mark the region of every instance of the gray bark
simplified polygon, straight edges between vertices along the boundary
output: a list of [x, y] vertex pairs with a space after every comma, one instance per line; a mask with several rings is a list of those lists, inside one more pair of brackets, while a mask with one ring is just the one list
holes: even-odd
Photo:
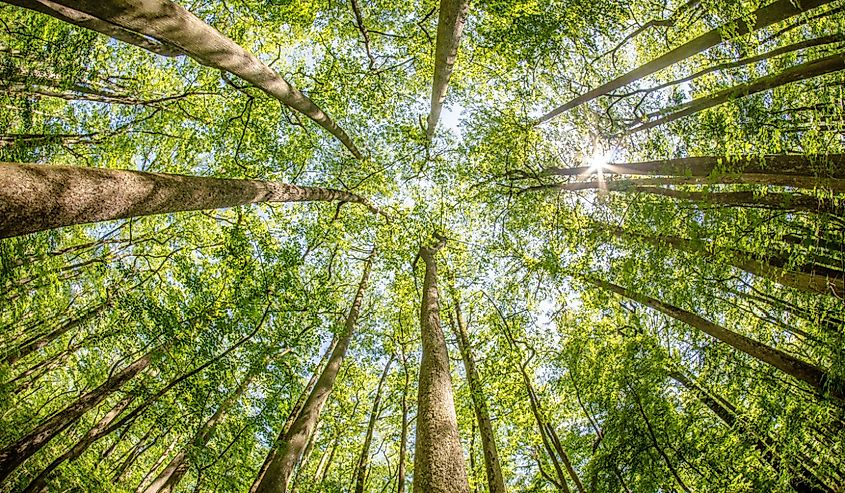
[[431, 141], [439, 120], [451, 76], [456, 60], [462, 33], [469, 7], [469, 0], [440, 0], [437, 36], [435, 51], [435, 63], [431, 99], [431, 111], [427, 119], [426, 138]]

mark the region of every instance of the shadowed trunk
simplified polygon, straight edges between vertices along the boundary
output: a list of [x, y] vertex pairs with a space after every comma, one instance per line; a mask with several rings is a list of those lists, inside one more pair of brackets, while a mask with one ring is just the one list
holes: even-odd
[[251, 490], [260, 493], [277, 493], [287, 491], [289, 481], [294, 468], [298, 462], [316, 425], [323, 406], [332, 390], [334, 383], [356, 327], [375, 252], [374, 249], [364, 264], [361, 280], [341, 333], [337, 335], [337, 341], [325, 368], [299, 414], [287, 434], [279, 437], [279, 443], [274, 457], [268, 464], [264, 476], [257, 479]]
[[625, 136], [662, 125], [724, 103], [731, 100], [748, 96], [794, 82], [817, 77], [845, 69], [845, 54], [840, 53], [794, 66], [779, 73], [762, 77], [751, 82], [734, 86], [711, 95], [699, 98], [679, 106], [662, 110], [656, 114], [662, 114], [666, 115], [624, 131], [620, 135]]
[[369, 451], [376, 422], [379, 419], [382, 388], [386, 379], [391, 365], [393, 361], [392, 355], [385, 366], [377, 387], [372, 409], [369, 419], [364, 442], [358, 461], [356, 468], [357, 472], [356, 476], [354, 489], [355, 493], [362, 493], [364, 492], [369, 462]]
[[111, 376], [101, 385], [85, 394], [74, 402], [55, 414], [37, 427], [31, 432], [0, 451], [0, 483], [4, 480], [19, 466], [60, 433], [78, 421], [81, 416], [99, 404], [141, 372], [147, 368], [158, 349], [154, 349], [139, 358], [115, 374]]
[[69, 225], [173, 212], [224, 208], [260, 202], [338, 201], [364, 204], [373, 211], [377, 210], [360, 196], [337, 190], [293, 185], [267, 181], [227, 179], [97, 168], [45, 165], [0, 163], [0, 239]]
[[458, 433], [451, 378], [449, 356], [440, 322], [436, 264], [435, 255], [445, 244], [445, 238], [439, 238], [439, 243], [432, 247], [420, 247], [419, 255], [425, 263], [425, 269], [420, 316], [422, 347], [422, 359], [420, 363], [413, 491], [417, 493], [468, 493], [469, 489], [465, 461]]
[[[236, 75], [288, 106], [306, 115], [338, 139], [359, 159], [363, 157], [348, 135], [306, 96], [251, 53], [179, 5], [167, 0], [57, 0], [56, 2], [44, 1], [42, 5], [54, 5], [55, 7], [35, 9], [64, 20], [73, 15], [92, 17], [100, 21], [86, 27], [110, 36], [114, 30], [103, 30], [97, 29], [104, 24], [124, 32], [133, 32], [186, 54], [201, 64]], [[133, 44], [131, 39], [120, 39]], [[33, 2], [20, 1], [29, 4]]]
[[452, 296], [455, 306], [456, 327], [453, 325], [466, 372], [466, 376], [480, 433], [489, 493], [506, 493], [506, 489], [500, 466], [499, 456], [495, 440], [495, 433], [493, 429], [484, 393], [472, 353], [467, 329], [456, 294], [453, 292]]
[[[746, 16], [741, 17], [697, 37], [653, 60], [621, 76], [569, 101], [539, 118], [536, 123], [541, 123], [549, 120], [562, 113], [649, 75], [708, 49], [722, 42], [727, 36], [736, 37], [761, 29], [803, 12], [832, 2], [833, 0], [780, 0], [761, 8]], [[747, 21], [753, 19], [752, 23]]]
[[770, 365], [799, 380], [808, 384], [822, 394], [831, 396], [839, 406], [845, 404], [845, 385], [831, 376], [819, 367], [798, 359], [786, 353], [734, 332], [692, 313], [644, 295], [630, 291], [614, 284], [599, 279], [585, 278], [586, 281], [659, 311], [703, 332], [760, 361]]
[[463, 29], [469, 7], [469, 0], [441, 0], [440, 4], [437, 35], [434, 62], [435, 61], [431, 100], [431, 111], [427, 119], [426, 137], [430, 141], [434, 134], [442, 110], [442, 106], [446, 96], [449, 82], [456, 60]]

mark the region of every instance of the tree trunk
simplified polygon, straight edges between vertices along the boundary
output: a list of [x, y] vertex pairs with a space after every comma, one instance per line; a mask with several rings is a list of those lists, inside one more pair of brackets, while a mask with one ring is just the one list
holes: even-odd
[[332, 442], [330, 449], [325, 452], [321, 458], [315, 473], [315, 485], [320, 486], [322, 483], [332, 463], [335, 452], [341, 435], [339, 433]]
[[[706, 156], [650, 161], [635, 163], [611, 163], [601, 168], [604, 175], [655, 175], [679, 177], [708, 177], [713, 181], [698, 181], [690, 183], [734, 183], [717, 181], [717, 177], [741, 175], [766, 175], [845, 179], [845, 154], [829, 154], [825, 155], [805, 155], [729, 156]], [[573, 176], [583, 177], [597, 173], [594, 168], [584, 167], [560, 168], [552, 167], [543, 169], [540, 175]]]
[[686, 485], [680, 476], [678, 472], [665, 452], [658, 442], [655, 432], [637, 394], [635, 389], [631, 388], [631, 392], [635, 400], [638, 410], [646, 425], [647, 431], [653, 446], [657, 451], [677, 483], [684, 492], [691, 493], [691, 491]]
[[146, 474], [142, 478], [139, 485], [136, 489], [136, 493], [141, 493], [146, 490], [149, 480], [158, 469], [169, 457], [180, 441], [180, 437], [177, 435], [171, 442], [165, 450], [159, 457]]
[[391, 365], [394, 359], [392, 355], [385, 366], [377, 387], [372, 409], [369, 419], [364, 442], [358, 461], [356, 468], [357, 471], [354, 489], [355, 493], [364, 493], [369, 461], [369, 451], [376, 422], [379, 418], [380, 414], [380, 406], [382, 389], [385, 382]]
[[694, 314], [650, 297], [633, 292], [621, 287], [599, 279], [587, 278], [588, 282], [650, 307], [697, 329], [760, 361], [770, 365], [799, 380], [808, 384], [822, 394], [827, 395], [835, 399], [837, 404], [842, 405], [845, 401], [845, 385], [821, 369], [811, 364], [796, 358], [784, 352], [729, 330]]
[[409, 407], [407, 401], [407, 395], [409, 391], [409, 376], [407, 364], [407, 358], [403, 345], [401, 351], [401, 356], [403, 368], [404, 382], [403, 391], [401, 397], [401, 408], [402, 415], [401, 419], [400, 438], [399, 453], [397, 471], [397, 493], [405, 493], [406, 465], [406, 459], [408, 436], [408, 415]]
[[33, 352], [44, 347], [57, 338], [100, 314], [109, 304], [103, 302], [85, 311], [80, 315], [63, 323], [58, 327], [48, 333], [33, 337], [24, 342], [15, 350], [6, 355], [2, 361], [10, 365], [27, 356]]
[[[186, 54], [201, 64], [236, 75], [288, 106], [306, 115], [338, 139], [359, 159], [364, 158], [348, 135], [308, 98], [255, 56], [179, 5], [167, 0], [59, 0], [48, 3], [64, 5], [40, 10], [61, 19], [69, 17], [68, 11], [96, 18], [110, 26], [115, 26], [122, 31], [134, 32]], [[108, 31], [100, 31], [97, 25], [84, 26], [107, 35], [113, 35]], [[31, 1], [18, 0], [28, 5]]]
[[[653, 60], [621, 76], [569, 101], [539, 118], [537, 124], [545, 122], [566, 111], [656, 72], [706, 50], [722, 42], [728, 36], [737, 37], [761, 29], [803, 12], [830, 3], [834, 0], [779, 0], [759, 9], [747, 16], [743, 16], [697, 37]], [[749, 18], [754, 19], [751, 23], [747, 22]]]
[[679, 106], [657, 112], [666, 115], [624, 131], [619, 135], [626, 136], [662, 125], [724, 103], [731, 100], [748, 96], [794, 82], [817, 77], [845, 69], [845, 54], [840, 53], [794, 66], [779, 73], [762, 77], [751, 82], [734, 86], [711, 95], [699, 98]]
[[104, 415], [104, 417], [81, 438], [74, 446], [59, 457], [54, 460], [33, 479], [23, 491], [23, 493], [31, 493], [40, 492], [46, 485], [46, 481], [51, 473], [59, 466], [66, 461], [75, 459], [81, 455], [88, 447], [92, 443], [101, 437], [114, 420], [128, 407], [135, 398], [133, 395], [129, 395], [116, 403], [114, 407]]
[[299, 460], [310, 436], [313, 431], [323, 407], [331, 391], [356, 327], [375, 251], [373, 250], [364, 265], [362, 276], [353, 302], [347, 317], [342, 333], [337, 335], [337, 343], [313, 390], [306, 401], [299, 415], [286, 435], [280, 437], [277, 452], [268, 465], [264, 476], [257, 479], [251, 490], [257, 493], [275, 493], [287, 491], [289, 480], [294, 468]]
[[445, 238], [439, 238], [438, 244], [433, 247], [420, 247], [419, 255], [425, 263], [425, 272], [420, 315], [422, 346], [422, 358], [420, 366], [413, 489], [414, 493], [468, 493], [469, 489], [465, 461], [459, 437], [453, 395], [448, 352], [440, 323], [437, 278], [436, 254], [445, 244]]
[[433, 136], [442, 110], [442, 106], [446, 96], [449, 82], [456, 60], [463, 29], [469, 8], [469, 0], [440, 0], [438, 26], [434, 61], [435, 61], [431, 100], [431, 111], [427, 119], [426, 137], [430, 141]]
[[98, 168], [26, 164], [0, 163], [0, 239], [70, 225], [156, 214], [195, 210], [224, 208], [261, 202], [335, 201], [360, 203], [376, 211], [364, 198], [351, 193], [330, 189], [298, 186], [268, 181], [228, 179]]
[[[774, 452], [775, 448], [771, 439], [767, 437], [760, 437], [757, 433], [750, 430], [744, 422], [738, 419], [736, 409], [728, 403], [712, 395], [699, 385], [679, 371], [668, 371], [668, 376], [696, 395], [714, 414], [729, 427], [737, 430], [740, 434], [750, 438], [766, 463], [770, 465], [775, 472], [780, 474], [782, 469], [781, 458]], [[799, 463], [792, 473], [789, 483], [792, 489], [799, 493], [832, 493], [817, 476]], [[807, 482], [808, 479], [813, 479], [813, 484]]]
[[91, 409], [95, 407], [149, 366], [151, 360], [158, 349], [153, 349], [107, 379], [103, 384], [85, 394], [74, 402], [55, 414], [37, 427], [31, 432], [0, 451], [0, 482], [6, 479], [14, 470], [45, 445], [57, 435], [78, 421], [81, 416]]
[[506, 493], [506, 489], [501, 469], [498, 452], [495, 440], [495, 433], [492, 426], [484, 393], [472, 353], [468, 333], [456, 294], [453, 292], [453, 300], [455, 307], [456, 327], [453, 325], [466, 372], [466, 376], [480, 433], [489, 493]]

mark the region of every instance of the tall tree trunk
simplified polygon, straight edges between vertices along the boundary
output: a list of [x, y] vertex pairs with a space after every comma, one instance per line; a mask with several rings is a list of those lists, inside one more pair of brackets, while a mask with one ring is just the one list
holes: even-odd
[[666, 115], [626, 130], [619, 135], [625, 136], [662, 125], [724, 103], [731, 100], [748, 96], [794, 82], [809, 79], [836, 72], [845, 69], [845, 54], [840, 53], [794, 66], [779, 73], [759, 78], [751, 82], [734, 86], [704, 97], [693, 100], [680, 106], [666, 109], [656, 113]]
[[[538, 124], [549, 120], [562, 113], [656, 72], [706, 50], [722, 42], [728, 34], [733, 37], [756, 31], [803, 12], [832, 2], [833, 0], [778, 0], [755, 11], [748, 16], [743, 16], [697, 37], [653, 60], [586, 93], [575, 98], [544, 115], [537, 120]], [[747, 22], [750, 17], [754, 22]]]
[[734, 332], [692, 313], [650, 297], [629, 290], [603, 280], [590, 278], [585, 280], [597, 286], [648, 306], [699, 330], [762, 362], [770, 365], [799, 380], [808, 384], [822, 394], [829, 395], [840, 405], [845, 404], [845, 384], [820, 368], [792, 356], [786, 353]]
[[90, 320], [100, 314], [108, 305], [104, 302], [98, 304], [75, 317], [63, 323], [48, 333], [32, 337], [25, 341], [15, 350], [6, 355], [2, 361], [10, 365], [27, 356], [33, 352], [46, 346], [51, 342], [69, 331]]
[[434, 59], [435, 63], [431, 99], [431, 111], [427, 119], [426, 137], [430, 141], [434, 134], [442, 109], [448, 88], [449, 81], [455, 64], [462, 33], [469, 7], [469, 0], [440, 0], [438, 26]]
[[356, 476], [354, 489], [355, 493], [363, 493], [365, 488], [369, 462], [369, 451], [376, 422], [379, 418], [381, 409], [380, 408], [382, 388], [387, 378], [389, 370], [394, 358], [391, 356], [386, 363], [375, 393], [372, 410], [369, 419], [364, 442], [358, 461], [356, 468], [357, 472]]
[[401, 420], [399, 452], [397, 471], [397, 493], [405, 493], [406, 467], [406, 460], [408, 437], [408, 416], [409, 408], [407, 400], [407, 396], [409, 391], [409, 375], [405, 350], [403, 345], [401, 349], [401, 357], [403, 368], [404, 381], [403, 390], [401, 397], [401, 411], [402, 413]]
[[[248, 372], [235, 390], [226, 397], [213, 414], [197, 431], [191, 443], [181, 450], [143, 491], [147, 493], [169, 493], [176, 488], [190, 467], [190, 456], [191, 448], [200, 449], [205, 447], [214, 435], [216, 428], [222, 421], [230, 410], [239, 400], [255, 377], [259, 375], [262, 368], [257, 365]], [[282, 357], [291, 350], [287, 348], [276, 357]]]
[[[723, 176], [741, 175], [766, 175], [833, 178], [845, 179], [845, 154], [809, 155], [785, 155], [750, 156], [707, 156], [660, 160], [635, 163], [611, 163], [601, 168], [604, 175], [657, 175], [679, 177], [707, 177], [715, 180], [711, 183], [722, 183], [714, 179]], [[585, 166], [568, 168], [549, 167], [542, 170], [541, 175], [572, 176], [584, 177], [596, 173], [595, 169]]]
[[421, 246], [419, 253], [425, 264], [425, 271], [420, 316], [422, 347], [422, 359], [420, 364], [413, 489], [414, 493], [468, 493], [469, 489], [465, 461], [458, 433], [451, 378], [449, 356], [440, 322], [436, 264], [435, 255], [445, 244], [445, 238], [440, 238], [434, 247]]
[[169, 457], [180, 441], [180, 437], [177, 435], [171, 442], [165, 450], [142, 478], [139, 485], [136, 489], [136, 493], [141, 493], [146, 490], [149, 481], [159, 468]]
[[315, 367], [309, 380], [289, 413], [287, 418], [279, 435], [277, 442], [273, 444], [262, 465], [251, 488], [249, 493], [253, 493], [266, 473], [269, 466], [272, 462], [278, 452], [278, 448], [283, 438], [288, 434], [290, 429], [298, 417], [308, 397], [312, 392], [323, 369], [332, 354], [337, 343], [337, 338], [333, 338], [317, 365]]
[[495, 433], [493, 429], [484, 393], [472, 353], [469, 336], [457, 296], [453, 290], [453, 299], [455, 311], [456, 327], [453, 326], [461, 353], [475, 413], [479, 427], [485, 464], [485, 468], [488, 484], [488, 493], [506, 493], [506, 489], [501, 469], [498, 452], [495, 440]]
[[310, 436], [313, 431], [323, 407], [331, 391], [356, 327], [375, 252], [374, 249], [364, 264], [362, 275], [355, 297], [347, 317], [342, 333], [338, 334], [336, 345], [313, 390], [306, 401], [299, 415], [286, 435], [280, 437], [276, 455], [270, 462], [263, 477], [258, 478], [251, 491], [258, 493], [275, 493], [287, 491], [289, 480], [294, 468], [299, 460]]
[[33, 431], [4, 448], [0, 452], [0, 483], [4, 480], [19, 466], [60, 433], [78, 421], [81, 416], [99, 404], [141, 372], [147, 368], [158, 349], [153, 349], [110, 377], [101, 385], [85, 394], [75, 401], [36, 427]]
[[340, 433], [338, 433], [332, 442], [330, 449], [325, 452], [321, 458], [316, 471], [314, 485], [320, 486], [324, 480], [332, 463], [337, 446], [340, 439]]
[[0, 239], [69, 225], [174, 212], [224, 208], [261, 202], [338, 201], [364, 204], [374, 211], [378, 210], [362, 197], [338, 190], [293, 185], [266, 181], [228, 179], [97, 168], [45, 165], [0, 163]]
[[[773, 441], [768, 437], [761, 437], [738, 418], [735, 408], [721, 399], [714, 396], [682, 372], [673, 370], [667, 372], [668, 376], [696, 395], [717, 417], [729, 427], [737, 430], [740, 434], [750, 438], [766, 463], [770, 465], [774, 471], [780, 474], [783, 468], [782, 460], [776, 453]], [[831, 489], [827, 488], [823, 481], [800, 463], [789, 469], [796, 469], [791, 472], [790, 485], [797, 493], [833, 493]], [[807, 482], [812, 479], [812, 483]]]
[[54, 460], [35, 477], [23, 491], [25, 493], [29, 493], [40, 492], [46, 485], [46, 481], [51, 473], [59, 466], [66, 461], [73, 460], [81, 455], [83, 451], [87, 449], [89, 445], [102, 436], [105, 431], [111, 424], [131, 403], [136, 397], [132, 395], [128, 395], [116, 403], [113, 408], [106, 413], [97, 424], [93, 427], [70, 449]]
[[[348, 135], [311, 100], [251, 53], [179, 5], [167, 0], [59, 0], [55, 2], [42, 0], [41, 5], [49, 5], [48, 10], [42, 7], [35, 9], [64, 20], [75, 15], [86, 15], [100, 20], [108, 26], [114, 26], [123, 32], [134, 32], [169, 47], [173, 47], [204, 65], [236, 75], [288, 106], [304, 114], [337, 138], [359, 159], [364, 158]], [[84, 26], [112, 37], [112, 29], [100, 31], [101, 23]], [[32, 0], [16, 0], [16, 4], [29, 8]], [[132, 43], [130, 39], [121, 40]]]

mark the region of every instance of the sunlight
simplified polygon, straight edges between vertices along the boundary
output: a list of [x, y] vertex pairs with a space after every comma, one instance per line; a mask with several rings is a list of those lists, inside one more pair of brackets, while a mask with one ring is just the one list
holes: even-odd
[[585, 163], [589, 168], [590, 173], [597, 173], [603, 170], [608, 164], [610, 160], [610, 154], [606, 152], [600, 147], [596, 147], [596, 148], [591, 157], [587, 159]]

